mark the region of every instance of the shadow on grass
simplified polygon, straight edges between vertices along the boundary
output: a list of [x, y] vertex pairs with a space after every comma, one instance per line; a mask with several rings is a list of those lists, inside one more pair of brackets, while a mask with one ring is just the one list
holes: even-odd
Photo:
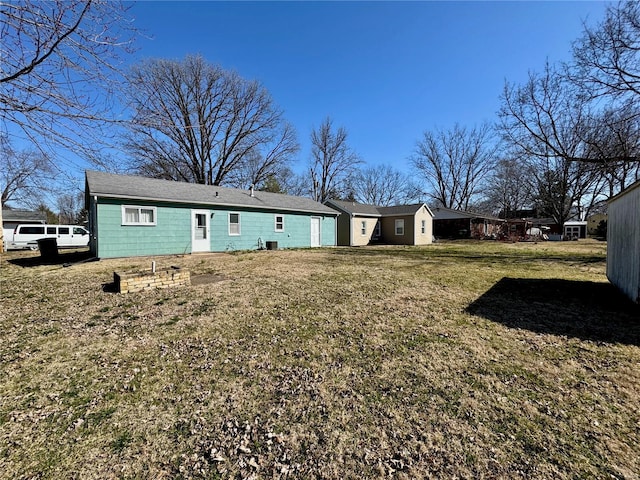
[[611, 284], [582, 281], [575, 281], [556, 279], [525, 279], [505, 277], [467, 307], [467, 312], [502, 324], [511, 328], [524, 329], [538, 333], [559, 335], [578, 338], [584, 340], [618, 343], [640, 346], [640, 306], [634, 304]]
[[22, 267], [33, 267], [45, 265], [52, 265], [71, 266], [76, 263], [82, 263], [90, 261], [98, 260], [97, 258], [92, 256], [89, 250], [74, 250], [68, 251], [59, 251], [58, 255], [50, 256], [40, 256], [42, 255], [15, 258], [9, 259], [8, 262]]
[[605, 255], [599, 255], [575, 253], [553, 254], [544, 251], [527, 253], [521, 252], [497, 253], [493, 252], [477, 253], [470, 253], [465, 250], [447, 249], [431, 250], [427, 247], [423, 248], [413, 246], [409, 247], [403, 246], [370, 246], [359, 247], [340, 247], [333, 250], [333, 254], [343, 256], [379, 257], [384, 256], [415, 260], [425, 260], [446, 259], [479, 262], [485, 264], [491, 264], [496, 262], [525, 263], [534, 261], [579, 263], [590, 264], [605, 263], [606, 259]]

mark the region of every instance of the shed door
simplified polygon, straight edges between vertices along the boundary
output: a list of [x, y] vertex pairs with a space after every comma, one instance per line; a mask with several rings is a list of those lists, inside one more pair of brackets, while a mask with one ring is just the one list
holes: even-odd
[[320, 228], [321, 222], [319, 217], [311, 217], [311, 247], [319, 247], [321, 244], [321, 233]]
[[192, 252], [201, 252], [210, 250], [210, 229], [209, 212], [205, 210], [192, 210]]

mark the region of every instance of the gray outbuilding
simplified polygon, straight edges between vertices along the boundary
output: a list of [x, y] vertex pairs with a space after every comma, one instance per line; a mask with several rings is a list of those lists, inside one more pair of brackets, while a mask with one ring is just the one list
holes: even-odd
[[640, 181], [637, 181], [618, 195], [610, 199], [608, 209], [607, 240], [607, 276], [610, 281], [636, 303], [640, 303]]

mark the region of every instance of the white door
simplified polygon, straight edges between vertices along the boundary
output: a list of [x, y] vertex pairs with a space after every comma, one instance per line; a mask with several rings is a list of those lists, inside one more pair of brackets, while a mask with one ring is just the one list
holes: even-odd
[[57, 247], [70, 247], [74, 246], [73, 243], [72, 227], [68, 226], [59, 226], [57, 227], [46, 227], [46, 237], [52, 237], [50, 234], [50, 229], [54, 229], [57, 228], [57, 235], [52, 236], [57, 239]]
[[311, 247], [318, 247], [321, 245], [321, 241], [320, 218], [318, 217], [311, 217]]
[[210, 251], [210, 218], [209, 211], [205, 210], [192, 210], [192, 252], [197, 252]]

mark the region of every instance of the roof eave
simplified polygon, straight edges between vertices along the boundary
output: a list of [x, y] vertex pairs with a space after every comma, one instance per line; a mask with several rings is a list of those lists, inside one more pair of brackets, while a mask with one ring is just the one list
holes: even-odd
[[330, 211], [319, 210], [301, 209], [283, 207], [261, 206], [250, 205], [234, 203], [219, 203], [208, 201], [192, 201], [140, 196], [130, 195], [121, 195], [90, 192], [90, 196], [94, 196], [100, 198], [110, 198], [122, 200], [133, 200], [153, 202], [158, 202], [191, 205], [207, 205], [221, 207], [244, 208], [259, 210], [282, 211], [318, 214], [324, 214], [334, 216], [338, 216], [340, 213], [334, 210]]

